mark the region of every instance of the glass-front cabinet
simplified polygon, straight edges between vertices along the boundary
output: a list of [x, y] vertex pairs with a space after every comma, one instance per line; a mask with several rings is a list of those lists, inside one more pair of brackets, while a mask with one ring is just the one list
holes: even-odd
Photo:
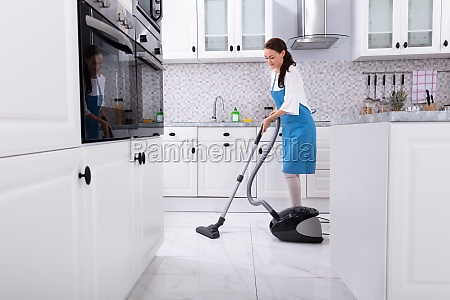
[[368, 57], [408, 55], [435, 54], [441, 52], [441, 11], [444, 12], [443, 7], [444, 1], [447, 7], [449, 0], [362, 0], [353, 2], [355, 24], [359, 24], [362, 26], [354, 26], [354, 59]]
[[263, 59], [263, 47], [266, 40], [271, 37], [272, 21], [272, 1], [267, 0], [197, 0], [198, 16], [198, 46], [199, 50], [198, 57], [201, 62], [202, 59], [239, 58], [255, 58], [261, 60]]

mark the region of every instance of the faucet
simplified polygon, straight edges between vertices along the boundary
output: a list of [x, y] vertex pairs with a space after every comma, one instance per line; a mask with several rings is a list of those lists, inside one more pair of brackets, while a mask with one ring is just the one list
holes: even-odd
[[222, 109], [224, 109], [224, 105], [223, 98], [221, 96], [217, 96], [214, 101], [213, 106], [213, 111], [212, 122], [216, 122], [217, 121], [216, 108], [217, 101], [220, 100], [222, 104]]

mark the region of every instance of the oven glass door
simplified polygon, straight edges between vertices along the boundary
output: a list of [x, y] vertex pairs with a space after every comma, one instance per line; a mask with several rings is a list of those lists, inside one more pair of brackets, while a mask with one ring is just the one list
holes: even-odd
[[82, 142], [89, 142], [125, 138], [129, 138], [129, 129], [138, 125], [127, 112], [137, 110], [136, 61], [134, 53], [136, 43], [106, 19], [84, 3], [79, 2], [80, 67], [81, 110], [82, 130]]
[[163, 134], [163, 125], [164, 119], [163, 114], [164, 110], [163, 105], [163, 68], [158, 59], [147, 51], [138, 43], [136, 45], [137, 68], [138, 96], [138, 106], [139, 116], [142, 117], [143, 124], [141, 125], [143, 134], [145, 136]]

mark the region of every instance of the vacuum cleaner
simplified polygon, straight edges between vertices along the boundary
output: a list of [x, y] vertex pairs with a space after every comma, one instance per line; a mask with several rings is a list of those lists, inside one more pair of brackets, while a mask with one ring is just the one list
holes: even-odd
[[[276, 140], [280, 127], [280, 120], [278, 117], [276, 125], [276, 129], [268, 147], [262, 154], [257, 163], [248, 181], [246, 193], [249, 203], [254, 206], [262, 205], [271, 215], [273, 218], [269, 224], [269, 228], [272, 234], [280, 240], [291, 242], [314, 243], [320, 243], [323, 241], [321, 224], [318, 218], [319, 212], [317, 209], [303, 206], [299, 206], [285, 209], [278, 213], [263, 199], [256, 200], [252, 197], [251, 192], [253, 181], [259, 169], [268, 155]], [[200, 226], [196, 228], [196, 232], [211, 239], [216, 239], [220, 237], [219, 228], [224, 224], [226, 215], [237, 191], [244, 177], [246, 171], [262, 136], [262, 126], [253, 145], [249, 158], [241, 173], [237, 178], [236, 184], [217, 222], [208, 226]]]

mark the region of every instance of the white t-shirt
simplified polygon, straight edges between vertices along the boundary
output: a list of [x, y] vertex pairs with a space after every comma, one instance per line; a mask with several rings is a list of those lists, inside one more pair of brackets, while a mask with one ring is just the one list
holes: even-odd
[[[311, 110], [308, 105], [305, 93], [303, 80], [298, 70], [295, 66], [291, 65], [286, 73], [284, 80], [284, 84], [285, 92], [284, 101], [282, 105], [279, 109], [285, 111], [289, 114], [294, 115], [299, 115], [299, 102], [310, 110]], [[273, 71], [271, 77], [271, 91], [273, 86], [273, 91], [278, 91], [283, 90], [278, 87], [278, 73], [275, 71]], [[275, 79], [275, 84], [273, 84]]]
[[[98, 78], [97, 79], [91, 78], [91, 81], [92, 89], [91, 93], [87, 93], [87, 95], [92, 96], [97, 96], [102, 95], [104, 96], [106, 77], [100, 74]], [[84, 102], [84, 114], [85, 116], [90, 114], [91, 113], [88, 109], [86, 105], [86, 102]]]

